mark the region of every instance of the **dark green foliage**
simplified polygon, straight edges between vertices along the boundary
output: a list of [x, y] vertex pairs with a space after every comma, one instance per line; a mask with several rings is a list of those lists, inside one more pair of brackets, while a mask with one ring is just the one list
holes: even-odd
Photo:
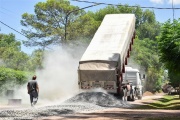
[[160, 63], [158, 53], [157, 42], [154, 40], [146, 39], [142, 40], [136, 39], [134, 43], [131, 58], [136, 64], [140, 65], [140, 67], [146, 74], [146, 78], [145, 83], [146, 83], [144, 87], [149, 91], [159, 91], [161, 90], [161, 86], [163, 81], [161, 76], [163, 75], [162, 63]]
[[30, 56], [25, 53], [21, 51], [21, 43], [19, 42], [15, 39], [15, 35], [11, 34], [8, 35], [4, 34], [0, 34], [0, 93], [1, 93], [7, 89], [13, 89], [15, 86], [24, 84], [27, 80], [28, 75], [32, 72], [23, 72], [26, 71], [35, 71], [38, 67], [39, 69], [39, 63], [41, 66], [41, 60], [40, 62], [38, 61], [42, 56], [42, 54], [34, 54], [31, 56]]
[[180, 60], [180, 27], [180, 18], [179, 20], [175, 20], [172, 22], [169, 20], [163, 24], [161, 31], [161, 35], [159, 36], [158, 49], [159, 47], [160, 56], [160, 60], [164, 63], [166, 68], [169, 72], [170, 82], [172, 82], [173, 85], [178, 86], [178, 85], [180, 82], [179, 78], [180, 68], [179, 60]]
[[1, 67], [0, 68], [0, 93], [1, 93], [8, 89], [14, 89], [17, 85], [21, 85], [27, 82], [28, 78], [32, 73], [21, 71], [14, 70], [9, 68]]
[[124, 6], [117, 6], [119, 7], [112, 6], [108, 6], [102, 9], [101, 9], [93, 14], [91, 12], [90, 16], [92, 16], [96, 21], [100, 21], [101, 22], [106, 14], [116, 14], [127, 13], [131, 13], [135, 14], [136, 18], [136, 33], [139, 39], [150, 38], [148, 39], [155, 40], [155, 37], [159, 35], [160, 31], [160, 23], [156, 21], [154, 12], [149, 10], [144, 10], [139, 7], [141, 6], [135, 7], [130, 7], [127, 5]]
[[136, 60], [137, 61], [139, 65], [143, 66], [145, 71], [147, 71], [149, 67], [156, 67], [159, 71], [161, 66], [159, 63], [159, 59], [157, 51], [158, 50], [157, 47], [157, 42], [149, 39], [147, 39], [141, 40], [137, 39], [136, 38], [135, 43], [133, 47], [134, 48], [132, 52], [133, 53], [134, 53], [133, 57], [135, 61]]
[[1, 66], [5, 66], [9, 68], [11, 68], [17, 70], [25, 70], [26, 68], [26, 62], [28, 59], [28, 55], [25, 53], [21, 51], [21, 43], [15, 39], [15, 35], [11, 34], [8, 35], [4, 34], [0, 34], [0, 57], [2, 64], [1, 62]]
[[179, 87], [180, 81], [180, 72], [178, 72], [178, 73], [172, 70], [173, 71], [169, 70], [169, 71], [168, 75], [169, 73], [170, 84], [175, 87]]
[[37, 69], [42, 68], [42, 64], [43, 54], [43, 50], [37, 50], [33, 51], [32, 55], [29, 55], [21, 51], [21, 43], [19, 42], [15, 39], [15, 35], [11, 34], [8, 35], [4, 34], [0, 34], [0, 66], [2, 66], [16, 70], [25, 71], [35, 71]]

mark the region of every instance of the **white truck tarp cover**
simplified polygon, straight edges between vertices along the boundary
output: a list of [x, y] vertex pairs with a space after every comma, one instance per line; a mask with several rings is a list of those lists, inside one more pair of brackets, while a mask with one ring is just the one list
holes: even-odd
[[79, 70], [113, 70], [117, 67], [121, 67], [122, 66], [122, 62], [120, 61], [124, 61], [125, 57], [126, 57], [129, 46], [130, 43], [135, 30], [135, 15], [133, 14], [107, 14], [104, 18], [100, 26], [96, 32], [93, 38], [88, 47], [84, 53], [80, 61], [79, 62]]

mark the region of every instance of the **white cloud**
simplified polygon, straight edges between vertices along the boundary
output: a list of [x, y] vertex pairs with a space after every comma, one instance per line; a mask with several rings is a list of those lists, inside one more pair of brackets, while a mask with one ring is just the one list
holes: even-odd
[[[150, 2], [157, 4], [164, 4], [164, 3], [168, 4], [172, 4], [172, 0], [150, 0]], [[173, 4], [176, 5], [180, 5], [180, 0], [173, 0]]]
[[[173, 0], [173, 4], [176, 5], [180, 5], [180, 0]], [[172, 0], [168, 0], [168, 4], [172, 4]]]
[[158, 4], [163, 4], [164, 2], [164, 0], [150, 0], [150, 2]]

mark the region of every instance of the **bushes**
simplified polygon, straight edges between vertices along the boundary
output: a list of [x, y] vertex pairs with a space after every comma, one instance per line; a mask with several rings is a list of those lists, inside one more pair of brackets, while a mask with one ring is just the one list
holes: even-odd
[[1, 67], [0, 68], [0, 93], [1, 93], [7, 90], [8, 89], [12, 89], [17, 85], [21, 85], [27, 82], [28, 78], [29, 74], [30, 75], [32, 74], [27, 72], [21, 71], [17, 71], [9, 68]]

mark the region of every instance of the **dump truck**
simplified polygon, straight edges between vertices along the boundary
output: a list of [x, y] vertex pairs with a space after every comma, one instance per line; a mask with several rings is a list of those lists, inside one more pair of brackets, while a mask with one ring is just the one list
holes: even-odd
[[139, 69], [134, 68], [130, 67], [125, 67], [125, 73], [123, 73], [123, 80], [122, 84], [126, 84], [129, 83], [131, 87], [130, 92], [128, 92], [127, 96], [127, 100], [130, 101], [134, 101], [136, 99], [142, 99], [144, 87], [143, 89], [143, 82], [145, 79], [145, 74], [141, 74], [139, 70]]
[[125, 65], [127, 65], [127, 60], [129, 56], [130, 58], [130, 51], [132, 50], [132, 46], [135, 38], [135, 21], [136, 19], [134, 14], [106, 14], [101, 24], [94, 35], [89, 45], [82, 56], [79, 62], [78, 71], [78, 80], [79, 88], [83, 90], [87, 90], [95, 88], [99, 88], [99, 87], [104, 89], [109, 93], [111, 93], [115, 95], [121, 95], [122, 88], [121, 87], [123, 79], [122, 75], [125, 71]]

